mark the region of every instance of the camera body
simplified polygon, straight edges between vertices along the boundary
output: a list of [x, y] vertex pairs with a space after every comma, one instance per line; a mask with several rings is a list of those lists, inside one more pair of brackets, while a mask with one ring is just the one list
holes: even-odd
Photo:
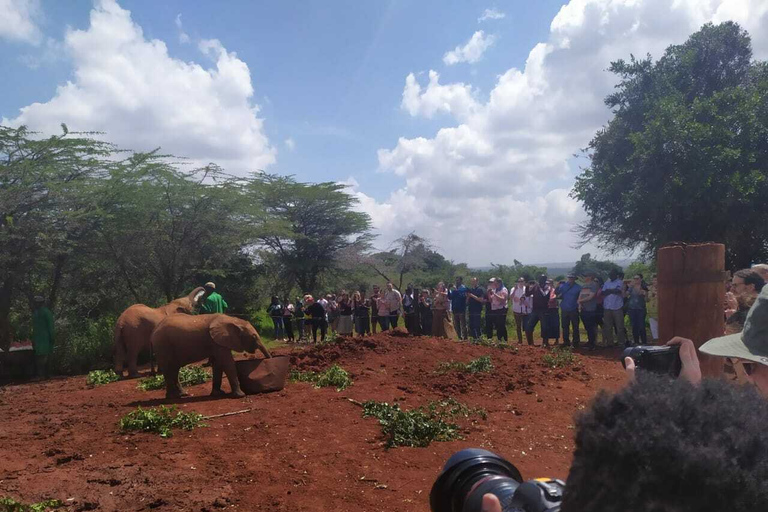
[[624, 360], [626, 357], [630, 357], [634, 360], [636, 367], [651, 372], [659, 374], [663, 374], [675, 377], [679, 376], [682, 366], [681, 360], [679, 354], [679, 346], [664, 346], [640, 345], [625, 349], [621, 357], [622, 364], [626, 367]]
[[541, 478], [523, 482], [522, 476], [515, 466], [492, 452], [474, 448], [459, 451], [449, 458], [430, 492], [430, 506], [432, 512], [481, 512], [482, 499], [485, 494], [493, 494], [497, 496], [504, 512], [559, 512], [565, 484], [561, 480]]

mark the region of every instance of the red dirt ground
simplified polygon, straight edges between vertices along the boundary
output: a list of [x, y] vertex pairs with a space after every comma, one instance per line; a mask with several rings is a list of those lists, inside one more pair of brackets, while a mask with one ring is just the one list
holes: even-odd
[[[279, 511], [428, 511], [428, 493], [445, 460], [459, 448], [481, 447], [497, 452], [518, 466], [524, 477], [550, 476], [565, 478], [572, 457], [573, 414], [584, 408], [599, 389], [617, 389], [624, 381], [616, 350], [580, 355], [577, 370], [551, 370], [542, 363], [542, 348], [521, 346], [518, 352], [426, 338], [381, 335], [322, 347], [277, 350], [292, 355], [292, 364], [301, 369], [323, 369], [337, 362], [351, 373], [355, 384], [341, 393], [332, 388], [315, 389], [306, 383], [289, 383], [282, 392], [236, 399], [209, 399], [210, 383], [187, 389], [195, 396], [177, 402], [181, 409], [209, 415], [253, 408], [245, 414], [208, 420], [208, 427], [188, 432], [176, 430], [170, 440], [148, 433], [123, 434], [118, 431], [118, 419], [137, 406], [166, 404], [163, 391], [142, 392], [131, 379], [88, 390], [83, 376], [0, 388], [0, 495], [33, 502], [48, 498], [64, 500], [68, 510], [138, 511], [143, 510], [214, 511], [224, 509]], [[361, 409], [346, 399], [398, 401], [407, 409], [450, 395], [472, 407], [484, 407], [489, 418], [466, 423], [464, 440], [433, 444], [426, 448], [385, 448], [376, 418], [361, 418]], [[467, 361], [488, 353], [497, 369], [491, 374], [434, 374], [439, 361]]]

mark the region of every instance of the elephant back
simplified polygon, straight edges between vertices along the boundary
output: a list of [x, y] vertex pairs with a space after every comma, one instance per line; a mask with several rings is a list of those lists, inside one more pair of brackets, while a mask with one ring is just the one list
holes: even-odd
[[210, 315], [173, 315], [165, 318], [157, 327], [152, 334], [151, 341], [158, 363], [162, 365], [166, 361], [171, 361], [180, 365], [188, 364], [206, 359], [211, 355], [211, 338], [209, 333]]

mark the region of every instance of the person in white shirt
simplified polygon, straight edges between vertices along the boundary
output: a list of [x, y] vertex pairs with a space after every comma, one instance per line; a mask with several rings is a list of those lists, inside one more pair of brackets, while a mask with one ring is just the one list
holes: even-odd
[[530, 305], [526, 295], [526, 283], [524, 277], [520, 277], [517, 282], [510, 295], [515, 321], [518, 340], [521, 345], [523, 342], [523, 333], [530, 311]]
[[[384, 298], [386, 305], [386, 310], [389, 314], [389, 318], [390, 328], [393, 329], [397, 327], [399, 317], [402, 303], [402, 299], [401, 294], [398, 290], [394, 289], [393, 283], [389, 282], [387, 284], [387, 291], [384, 296]], [[381, 309], [378, 314], [382, 314]]]
[[499, 278], [491, 278], [490, 283], [493, 284], [489, 298], [491, 303], [491, 312], [498, 340], [507, 342], [506, 320], [508, 309], [508, 298], [509, 294], [507, 288], [503, 285], [503, 281]]

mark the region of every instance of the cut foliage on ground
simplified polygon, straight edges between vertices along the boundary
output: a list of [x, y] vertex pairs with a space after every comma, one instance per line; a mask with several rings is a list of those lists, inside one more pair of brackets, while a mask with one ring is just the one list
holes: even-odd
[[391, 448], [400, 446], [417, 447], [427, 447], [434, 441], [440, 442], [461, 439], [461, 427], [453, 421], [457, 416], [468, 417], [474, 414], [484, 419], [488, 416], [485, 411], [481, 409], [470, 408], [454, 399], [450, 398], [445, 400], [431, 402], [425, 407], [420, 407], [409, 410], [402, 410], [399, 404], [391, 404], [384, 402], [368, 401], [363, 403], [363, 417], [374, 417], [379, 420], [383, 434], [386, 440], [386, 447]]
[[111, 369], [107, 370], [96, 370], [89, 372], [86, 380], [86, 384], [90, 387], [94, 387], [108, 384], [119, 380], [119, 376]]
[[0, 497], [0, 512], [44, 512], [53, 509], [57, 509], [63, 506], [62, 501], [53, 499], [47, 500], [32, 504], [25, 504], [9, 497]]
[[292, 370], [290, 376], [290, 380], [297, 382], [308, 382], [314, 384], [315, 388], [328, 387], [335, 387], [337, 391], [341, 391], [352, 385], [352, 381], [348, 372], [338, 365], [335, 364], [327, 370], [321, 372], [309, 371], [303, 371]]
[[456, 362], [452, 361], [448, 362], [443, 362], [438, 365], [436, 372], [443, 374], [452, 371], [456, 371], [473, 374], [478, 373], [484, 373], [491, 372], [494, 368], [492, 361], [490, 356], [483, 356], [466, 363]]
[[[189, 365], [181, 368], [179, 372], [179, 381], [182, 387], [197, 385], [204, 383], [211, 379], [210, 373], [202, 367], [193, 365]], [[138, 388], [145, 391], [165, 389], [165, 381], [162, 373], [157, 375], [145, 378], [139, 380]]]
[[122, 432], [137, 431], [157, 433], [164, 438], [172, 437], [172, 429], [177, 428], [189, 431], [195, 428], [206, 426], [202, 421], [203, 415], [195, 413], [190, 413], [177, 410], [175, 406], [171, 407], [161, 406], [154, 408], [145, 409], [139, 406], [137, 409], [129, 413], [120, 420], [120, 428]]
[[547, 353], [542, 356], [542, 361], [548, 366], [554, 368], [563, 368], [573, 366], [578, 364], [578, 358], [573, 352], [570, 347], [555, 346]]

